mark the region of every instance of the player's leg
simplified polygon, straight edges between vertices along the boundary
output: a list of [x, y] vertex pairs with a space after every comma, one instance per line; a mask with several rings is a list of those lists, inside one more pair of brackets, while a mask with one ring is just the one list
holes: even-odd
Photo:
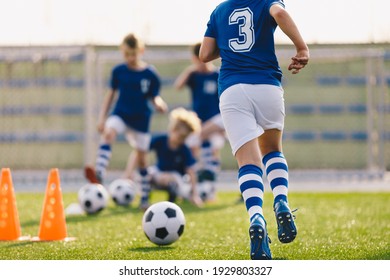
[[125, 129], [125, 125], [123, 121], [120, 117], [116, 116], [110, 116], [107, 120], [105, 124], [105, 128], [103, 133], [101, 137], [100, 144], [98, 149], [95, 167], [95, 175], [97, 180], [101, 183], [103, 182], [107, 169], [111, 159], [112, 151], [112, 145], [116, 138], [118, 133], [123, 133]]
[[147, 156], [149, 148], [151, 138], [149, 133], [145, 133], [132, 130], [128, 129], [127, 138], [130, 144], [135, 150], [135, 162], [138, 169], [138, 173], [140, 178], [141, 198], [140, 204], [140, 208], [144, 210], [149, 206], [149, 199], [151, 188], [151, 178], [148, 172]]
[[[196, 164], [194, 169], [197, 175], [198, 187], [201, 189], [204, 185], [206, 181], [214, 179], [215, 176], [213, 172], [206, 170], [207, 164], [208, 159], [212, 158], [212, 152], [210, 144], [208, 141], [202, 143], [200, 133], [191, 133], [187, 138], [185, 144], [190, 148], [193, 155], [197, 160]], [[204, 201], [209, 199], [204, 195], [200, 194], [200, 198]]]
[[261, 159], [260, 152], [256, 138], [249, 141], [242, 146], [238, 149], [235, 155], [239, 168], [238, 177], [240, 190], [248, 212], [251, 221], [258, 213], [264, 220], [262, 207], [263, 203], [263, 194], [264, 190], [262, 176], [263, 176], [263, 172], [260, 166], [261, 164]]
[[109, 128], [105, 129], [104, 134], [103, 132], [102, 140], [99, 146], [96, 163], [95, 169], [96, 171], [96, 176], [99, 181], [102, 183], [105, 176], [107, 168], [111, 159], [112, 151], [112, 145], [116, 138], [117, 133], [116, 133], [115, 129], [109, 127]]
[[193, 132], [186, 138], [185, 143], [190, 149], [195, 159], [196, 157], [197, 161], [197, 169], [199, 169], [201, 168], [200, 163], [200, 149], [201, 141], [200, 134], [197, 132]]
[[[200, 149], [199, 158], [199, 164], [197, 172], [197, 177], [200, 189], [204, 186], [204, 184], [210, 184], [212, 188], [216, 180], [217, 172], [217, 168], [219, 165], [214, 157], [214, 152], [211, 144], [208, 140], [204, 140], [201, 145]], [[203, 201], [205, 201], [212, 199], [205, 193], [199, 195]], [[212, 195], [211, 193], [206, 193]]]
[[[292, 213], [288, 205], [288, 167], [287, 162], [281, 150], [281, 144], [276, 144], [281, 142], [281, 131], [275, 130], [269, 130], [260, 137], [260, 146], [262, 151], [265, 155], [262, 160], [266, 171], [267, 176], [274, 198], [274, 207], [278, 228], [278, 237], [281, 242], [286, 243], [292, 242], [295, 238], [297, 234], [297, 230]], [[276, 146], [273, 149], [272, 146]], [[280, 148], [276, 147], [280, 145]]]
[[199, 180], [211, 185], [211, 190], [209, 196], [205, 199], [210, 200], [215, 200], [216, 185], [217, 177], [220, 170], [221, 163], [220, 158], [220, 151], [223, 147], [225, 143], [225, 130], [223, 124], [222, 118], [220, 114], [218, 114], [205, 122], [202, 126], [201, 136], [202, 142], [200, 155], [200, 159], [202, 168], [199, 175]]
[[260, 169], [261, 159], [260, 152], [257, 139], [252, 139], [237, 150], [236, 157], [239, 167], [239, 175], [238, 173], [240, 190], [250, 218], [250, 224], [249, 233], [251, 241], [251, 259], [270, 259], [272, 258], [268, 242], [269, 240], [266, 227], [266, 223], [263, 214], [263, 202], [264, 190], [262, 178], [263, 174], [261, 167]]
[[135, 168], [136, 170], [137, 161], [136, 156], [136, 152], [134, 149], [130, 154], [128, 158], [126, 168], [122, 176], [124, 178], [131, 179], [129, 180], [133, 180], [135, 179], [134, 172]]
[[261, 164], [261, 157], [257, 139], [263, 132], [262, 128], [256, 122], [250, 101], [244, 93], [242, 85], [240, 84], [229, 88], [221, 95], [220, 106], [223, 121], [232, 151], [236, 158], [239, 166], [238, 179], [240, 190], [249, 216], [250, 222], [249, 232], [251, 243], [251, 248], [250, 255], [252, 259], [271, 259], [271, 254], [268, 242], [269, 242], [266, 227], [266, 223], [263, 214], [263, 186]]
[[216, 147], [212, 141], [211, 140], [205, 140], [202, 142], [199, 161], [201, 162], [201, 168], [200, 168], [205, 174], [205, 178], [204, 179], [208, 181], [215, 181], [218, 173], [219, 173], [220, 169], [220, 162], [219, 153], [220, 147]]
[[265, 168], [265, 172], [274, 197], [274, 209], [276, 216], [278, 227], [278, 237], [281, 242], [286, 243], [293, 241], [295, 239], [297, 232], [296, 226], [290, 209], [289, 209], [287, 197], [288, 195], [288, 167], [287, 162], [282, 152], [282, 132], [284, 125], [284, 107], [283, 90], [279, 87], [267, 85], [262, 85], [260, 88], [262, 94], [258, 96], [254, 103], [259, 107], [256, 109], [258, 121], [265, 130], [259, 139], [259, 144], [263, 157], [262, 161]]
[[184, 182], [183, 181], [182, 177], [179, 173], [175, 172], [157, 172], [153, 177], [153, 185], [159, 186], [158, 187], [158, 188], [167, 190], [168, 194], [168, 201], [173, 202], [175, 202], [178, 194], [179, 188], [183, 187]]
[[218, 133], [220, 134], [224, 134], [225, 130], [224, 129], [222, 118], [220, 114], [219, 114], [206, 121], [202, 126], [201, 135], [200, 135], [202, 140], [204, 140], [209, 139], [211, 135]]
[[220, 168], [220, 161], [219, 152], [223, 147], [225, 143], [225, 131], [222, 118], [220, 114], [219, 114], [206, 121], [202, 126], [201, 134], [202, 146], [202, 152], [204, 165], [204, 169], [211, 171], [213, 173], [217, 174]]
[[151, 189], [151, 179], [148, 173], [146, 161], [147, 156], [147, 152], [140, 150], [136, 150], [135, 154], [137, 155], [135, 156], [138, 168], [138, 172], [140, 177], [140, 181], [139, 181], [141, 189], [141, 195], [140, 208], [144, 210], [149, 206], [149, 201]]
[[259, 144], [261, 152], [264, 156], [262, 160], [266, 172], [267, 178], [273, 193], [274, 199], [274, 204], [280, 200], [287, 202], [288, 186], [288, 169], [287, 162], [282, 152], [282, 146], [281, 142], [282, 136], [282, 131], [275, 129], [267, 130], [263, 134], [259, 139]]

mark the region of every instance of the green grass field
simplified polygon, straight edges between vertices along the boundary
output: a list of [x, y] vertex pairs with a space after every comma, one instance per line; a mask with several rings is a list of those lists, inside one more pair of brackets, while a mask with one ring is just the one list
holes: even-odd
[[[185, 232], [177, 242], [169, 246], [157, 246], [148, 241], [143, 232], [141, 224], [143, 214], [135, 206], [139, 201], [134, 201], [134, 206], [126, 208], [115, 206], [111, 201], [108, 208], [99, 214], [92, 216], [67, 216], [68, 236], [78, 238], [71, 242], [0, 242], [0, 260], [113, 260], [117, 259], [140, 260], [249, 260], [248, 218], [244, 205], [237, 202], [238, 192], [220, 192], [216, 203], [210, 204], [201, 209], [196, 208], [187, 202], [178, 203], [183, 209], [186, 219]], [[282, 244], [277, 240], [276, 225], [271, 203], [272, 195], [266, 191], [265, 197], [264, 214], [267, 219], [269, 235], [272, 240], [271, 248], [274, 259], [281, 260], [390, 260], [390, 193], [290, 193], [290, 203], [293, 208], [299, 208], [297, 214], [298, 237], [292, 244]], [[44, 194], [40, 193], [17, 193], [16, 196], [23, 235], [37, 236]], [[78, 199], [74, 193], [63, 193], [65, 207]], [[165, 192], [154, 192], [152, 196], [152, 202], [165, 199]]]

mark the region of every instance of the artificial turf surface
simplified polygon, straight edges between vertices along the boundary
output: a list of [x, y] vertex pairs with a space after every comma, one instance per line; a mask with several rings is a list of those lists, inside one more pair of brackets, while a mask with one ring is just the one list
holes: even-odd
[[[249, 259], [248, 217], [243, 203], [237, 203], [238, 192], [219, 192], [216, 202], [206, 204], [201, 210], [186, 202], [178, 202], [186, 217], [186, 226], [183, 234], [178, 241], [168, 246], [155, 246], [145, 236], [142, 229], [142, 212], [137, 209], [138, 199], [128, 208], [116, 206], [111, 200], [108, 207], [96, 215], [66, 216], [68, 237], [76, 237], [76, 241], [66, 242], [0, 242], [0, 259], [7, 260], [118, 260], [245, 260]], [[264, 214], [267, 220], [273, 258], [279, 260], [390, 260], [390, 193], [290, 193], [289, 198], [291, 208], [299, 208], [296, 221], [298, 229], [298, 235], [295, 241], [289, 244], [281, 244], [277, 238], [276, 224], [272, 207], [272, 194], [266, 192], [264, 200]], [[44, 193], [17, 193], [16, 198], [22, 231], [22, 235], [38, 236]], [[77, 193], [62, 193], [65, 207], [77, 200]], [[152, 193], [152, 203], [166, 199], [166, 194], [160, 191]]]

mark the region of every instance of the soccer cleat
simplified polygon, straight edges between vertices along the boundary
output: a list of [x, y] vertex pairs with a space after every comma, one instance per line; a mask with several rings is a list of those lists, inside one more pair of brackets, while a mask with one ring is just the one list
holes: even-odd
[[169, 202], [173, 202], [173, 204], [176, 200], [178, 193], [177, 195], [177, 190], [178, 188], [176, 184], [170, 184], [167, 189], [168, 195], [168, 200]]
[[197, 174], [198, 178], [198, 182], [209, 181], [216, 181], [216, 175], [214, 171], [206, 169], [199, 170]]
[[295, 238], [297, 234], [297, 229], [294, 221], [295, 217], [290, 209], [286, 201], [282, 200], [279, 200], [279, 201], [275, 203], [274, 208], [278, 229], [278, 239], [283, 243], [288, 243], [292, 242]]
[[250, 256], [252, 260], [271, 260], [272, 258], [271, 252], [269, 246], [270, 240], [267, 233], [265, 221], [264, 222], [258, 213], [252, 221], [249, 229], [250, 243]]
[[98, 177], [96, 173], [94, 168], [90, 166], [86, 166], [84, 169], [84, 174], [87, 180], [91, 183], [97, 184], [101, 184], [102, 182], [102, 178]]

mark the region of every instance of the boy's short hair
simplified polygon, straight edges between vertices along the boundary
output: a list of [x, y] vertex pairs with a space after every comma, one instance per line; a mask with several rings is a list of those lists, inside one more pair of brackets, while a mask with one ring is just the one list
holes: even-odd
[[193, 55], [196, 55], [194, 56], [199, 57], [200, 47], [201, 47], [201, 43], [195, 43], [197, 44], [193, 45], [192, 49]]
[[128, 47], [132, 49], [140, 49], [144, 48], [144, 45], [142, 41], [136, 36], [132, 33], [131, 33], [124, 37], [122, 44], [127, 46]]
[[170, 116], [169, 126], [171, 129], [180, 125], [184, 126], [188, 129], [189, 133], [195, 132], [199, 132], [201, 128], [201, 122], [199, 118], [195, 112], [187, 110], [183, 107], [179, 107], [171, 111]]

